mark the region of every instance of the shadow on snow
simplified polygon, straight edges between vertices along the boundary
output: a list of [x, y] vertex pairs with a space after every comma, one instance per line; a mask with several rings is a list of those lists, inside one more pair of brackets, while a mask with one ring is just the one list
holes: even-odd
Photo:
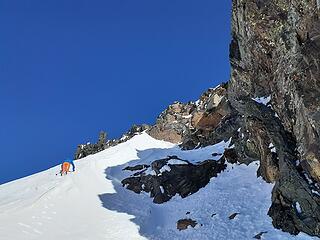
[[148, 193], [143, 192], [139, 194], [137, 194], [123, 187], [120, 181], [134, 173], [133, 172], [121, 170], [128, 166], [134, 166], [140, 164], [150, 164], [155, 160], [167, 157], [169, 155], [178, 155], [178, 147], [168, 149], [156, 148], [139, 151], [137, 151], [138, 159], [133, 160], [122, 165], [110, 167], [105, 170], [106, 179], [111, 180], [116, 193], [107, 193], [99, 195], [100, 200], [105, 208], [109, 210], [128, 214], [132, 216], [131, 221], [139, 226], [139, 232], [141, 236], [149, 238], [157, 236], [156, 232], [161, 230], [164, 225], [163, 220], [165, 216], [161, 216], [164, 214], [163, 205], [154, 204]]

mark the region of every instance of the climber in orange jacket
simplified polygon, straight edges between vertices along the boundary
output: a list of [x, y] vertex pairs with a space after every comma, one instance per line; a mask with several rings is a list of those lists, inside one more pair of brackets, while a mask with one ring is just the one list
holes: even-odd
[[75, 166], [73, 162], [73, 160], [67, 159], [69, 160], [65, 160], [61, 165], [61, 169], [60, 173], [61, 177], [64, 173], [66, 176], [69, 171], [70, 173], [70, 165], [72, 165], [73, 170], [72, 168], [73, 173], [75, 170]]

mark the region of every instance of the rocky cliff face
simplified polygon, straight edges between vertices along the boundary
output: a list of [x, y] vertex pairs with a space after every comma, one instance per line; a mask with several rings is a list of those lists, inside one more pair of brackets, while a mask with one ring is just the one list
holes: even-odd
[[212, 145], [223, 140], [238, 136], [238, 130], [240, 126], [241, 118], [231, 105], [227, 96], [228, 88], [228, 84], [222, 84], [214, 88], [209, 89], [195, 102], [191, 102], [184, 104], [177, 102], [170, 106], [163, 112], [159, 116], [156, 123], [148, 132], [151, 136], [157, 139], [169, 141], [175, 143], [179, 143], [183, 149], [192, 149]]
[[[263, 178], [271, 182], [275, 182], [272, 198], [273, 202], [269, 212], [276, 227], [295, 234], [302, 231], [312, 235], [320, 236], [320, 201], [319, 197], [320, 161], [320, 105], [319, 101], [320, 95], [319, 89], [320, 85], [320, 33], [319, 6], [317, 0], [309, 1], [303, 0], [295, 1], [269, 0], [265, 1], [255, 0], [233, 0], [232, 31], [233, 39], [230, 48], [230, 59], [232, 66], [232, 73], [228, 95], [231, 104], [240, 114], [244, 115], [244, 127], [248, 132], [260, 158]], [[270, 96], [270, 106], [258, 106], [250, 99]], [[275, 147], [276, 151], [271, 151], [267, 148], [270, 144]]]
[[177, 102], [171, 105], [163, 112], [159, 116], [156, 123], [148, 132], [151, 136], [157, 139], [169, 141], [175, 143], [180, 143], [185, 142], [188, 136], [197, 129], [208, 131], [218, 124], [222, 118], [226, 115], [225, 111], [213, 111], [210, 115], [209, 111], [216, 108], [222, 101], [226, 101], [225, 97], [227, 92], [226, 84], [223, 84], [213, 89], [208, 89], [205, 93], [201, 95], [198, 101], [185, 104]]
[[[316, 0], [233, 0], [232, 13], [232, 41], [230, 45], [231, 78], [229, 83], [223, 84], [214, 89], [210, 89], [202, 95], [198, 101], [185, 104], [177, 102], [170, 106], [159, 116], [155, 125], [143, 128], [154, 138], [181, 144], [182, 149], [192, 149], [215, 144], [223, 140], [231, 139], [233, 148], [225, 151], [222, 160], [247, 164], [260, 159], [260, 167], [257, 174], [268, 182], [275, 184], [272, 195], [272, 204], [268, 213], [272, 219], [275, 227], [294, 234], [301, 232], [320, 237], [320, 39], [320, 2]], [[165, 196], [154, 190], [161, 181], [176, 182], [176, 178], [185, 179], [173, 172], [159, 179], [141, 174], [123, 181], [132, 191], [140, 192], [142, 185], [146, 186], [158, 202], [168, 201], [171, 195], [182, 190], [176, 189]], [[193, 183], [201, 182], [201, 186], [213, 176], [207, 174], [205, 180], [195, 177]], [[124, 141], [124, 139], [107, 143], [104, 147]], [[186, 172], [200, 166], [184, 166]], [[184, 186], [183, 191], [190, 193], [195, 191]], [[205, 165], [201, 165], [201, 169], [205, 171]], [[133, 131], [133, 135], [138, 131]]]
[[[207, 103], [216, 100], [215, 90], [211, 90], [202, 103], [199, 111], [197, 106], [192, 105], [185, 114], [190, 117], [190, 121], [181, 121], [182, 118], [171, 118], [172, 113], [168, 110], [163, 113], [155, 126], [160, 132], [173, 131], [176, 135], [174, 142], [180, 142], [183, 148], [190, 149], [215, 143], [223, 139], [231, 137], [235, 147], [234, 158], [241, 163], [249, 163], [255, 159], [260, 159], [260, 168], [258, 174], [268, 182], [275, 183], [269, 215], [272, 217], [274, 226], [295, 235], [301, 231], [316, 236], [320, 236], [320, 102], [320, 36], [319, 1], [313, 0], [286, 1], [278, 0], [234, 0], [232, 12], [232, 41], [230, 45], [230, 60], [232, 67], [232, 73], [230, 82], [222, 87], [224, 91], [219, 90], [219, 99], [218, 104], [211, 105]], [[154, 137], [169, 140], [155, 132], [150, 132]]]

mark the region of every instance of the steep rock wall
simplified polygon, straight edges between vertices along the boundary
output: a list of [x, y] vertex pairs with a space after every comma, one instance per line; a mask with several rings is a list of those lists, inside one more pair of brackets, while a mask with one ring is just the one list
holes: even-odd
[[[232, 67], [232, 73], [228, 95], [231, 105], [239, 112], [245, 116], [244, 126], [251, 135], [259, 136], [266, 135], [268, 139], [256, 137], [253, 141], [258, 151], [262, 166], [266, 166], [262, 174], [266, 180], [276, 183], [273, 193], [273, 202], [269, 212], [275, 226], [295, 234], [302, 231], [312, 235], [320, 236], [320, 201], [319, 197], [320, 177], [320, 90], [320, 33], [319, 6], [316, 0], [293, 0], [289, 1], [279, 0], [233, 0], [232, 29], [233, 40], [230, 46], [230, 60]], [[253, 111], [251, 98], [264, 97], [271, 96], [270, 108], [274, 111], [274, 115], [263, 116], [264, 109]], [[270, 159], [265, 152], [268, 141], [276, 146], [278, 152], [270, 165]], [[265, 173], [274, 172], [273, 177]], [[281, 130], [276, 132], [275, 128]], [[297, 209], [297, 205], [302, 207]], [[277, 124], [269, 124], [273, 122]]]

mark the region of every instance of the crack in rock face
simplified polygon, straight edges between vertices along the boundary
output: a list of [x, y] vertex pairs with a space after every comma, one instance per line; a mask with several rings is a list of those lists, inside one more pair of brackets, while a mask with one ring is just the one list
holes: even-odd
[[[176, 156], [168, 156], [167, 158], [154, 161], [151, 166], [133, 174], [133, 176], [126, 178], [122, 181], [123, 186], [136, 193], [140, 193], [143, 191], [149, 193], [151, 198], [153, 198], [153, 202], [159, 204], [168, 201], [177, 194], [184, 198], [196, 192], [207, 185], [212, 177], [216, 177], [218, 173], [219, 173], [226, 169], [227, 165], [223, 159], [218, 161], [212, 160], [208, 160], [193, 164]], [[134, 169], [141, 169], [141, 165], [137, 167], [132, 167], [124, 169], [126, 171]]]

